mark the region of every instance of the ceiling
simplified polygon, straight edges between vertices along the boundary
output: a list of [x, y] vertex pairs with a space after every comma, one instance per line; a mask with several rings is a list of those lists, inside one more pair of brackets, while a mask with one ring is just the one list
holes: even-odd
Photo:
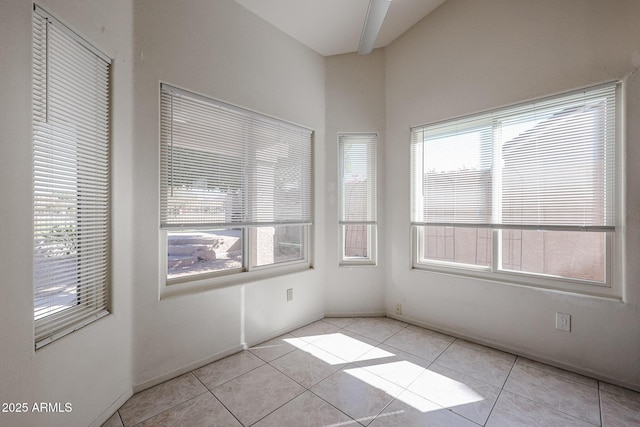
[[[238, 3], [300, 42], [322, 55], [327, 56], [357, 51], [368, 7], [369, 0], [234, 0]], [[446, 0], [392, 0], [390, 6], [375, 44], [374, 48], [386, 46], [443, 3]]]

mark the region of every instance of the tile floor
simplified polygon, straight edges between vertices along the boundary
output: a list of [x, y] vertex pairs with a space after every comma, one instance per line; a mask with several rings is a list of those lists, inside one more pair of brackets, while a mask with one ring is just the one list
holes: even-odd
[[286, 427], [318, 426], [331, 427], [356, 426], [470, 426], [640, 426], [640, 393], [635, 392], [573, 373], [388, 318], [325, 318], [285, 335], [205, 366], [134, 395], [106, 422], [105, 426], [226, 426]]

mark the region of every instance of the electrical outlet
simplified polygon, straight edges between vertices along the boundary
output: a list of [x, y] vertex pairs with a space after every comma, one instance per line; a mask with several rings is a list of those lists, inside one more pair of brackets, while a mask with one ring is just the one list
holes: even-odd
[[569, 314], [556, 312], [556, 329], [563, 331], [570, 332], [571, 330], [571, 315]]
[[293, 299], [293, 288], [289, 288], [288, 290], [287, 288], [287, 301], [292, 301]]
[[396, 315], [402, 315], [402, 304], [396, 304]]

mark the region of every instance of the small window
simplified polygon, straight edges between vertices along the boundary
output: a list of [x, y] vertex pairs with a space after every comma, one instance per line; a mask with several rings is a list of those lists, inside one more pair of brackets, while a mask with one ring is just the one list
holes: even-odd
[[163, 84], [161, 91], [161, 229], [166, 237], [167, 284], [302, 263], [308, 264], [308, 230], [311, 224], [311, 172], [312, 132], [308, 129]]
[[613, 242], [615, 232], [616, 84], [602, 86], [500, 110], [413, 128], [411, 157], [412, 217], [415, 257], [413, 267], [452, 271], [512, 282], [575, 290], [598, 294], [608, 292], [597, 289], [612, 288]]
[[33, 16], [33, 153], [34, 213], [34, 313], [36, 349], [107, 314], [110, 282], [110, 253], [109, 249], [110, 209], [109, 82], [110, 60], [42, 9], [35, 5]]
[[377, 212], [376, 188], [377, 150], [377, 135], [373, 133], [369, 134], [345, 134], [338, 135], [339, 145], [339, 216], [341, 255], [340, 263], [344, 265], [355, 264], [376, 264]]

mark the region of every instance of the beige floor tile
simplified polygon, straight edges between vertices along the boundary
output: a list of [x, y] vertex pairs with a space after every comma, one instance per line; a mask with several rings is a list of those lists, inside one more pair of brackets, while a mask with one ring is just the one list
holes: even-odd
[[264, 365], [249, 372], [233, 380], [214, 388], [212, 392], [232, 414], [233, 414], [246, 426], [254, 423], [294, 398], [306, 390], [298, 384], [271, 366]]
[[453, 344], [442, 353], [435, 361], [438, 365], [446, 367], [498, 387], [502, 387], [515, 361], [516, 356], [483, 346], [460, 340], [456, 340]]
[[471, 377], [441, 366], [434, 363], [408, 387], [408, 390], [481, 425], [485, 423], [500, 393], [500, 388], [493, 386]]
[[527, 427], [534, 426], [557, 427], [593, 427], [593, 425], [547, 406], [509, 392], [503, 391], [498, 399], [496, 404], [486, 424], [486, 427]]
[[313, 393], [331, 404], [362, 424], [366, 425], [390, 403], [398, 395], [402, 392], [402, 388], [375, 375], [355, 365], [349, 365], [321, 382], [311, 389]]
[[200, 381], [191, 373], [187, 373], [178, 377], [136, 394], [125, 403], [119, 410], [124, 426], [129, 427], [147, 419], [203, 393], [207, 391]]
[[326, 317], [322, 320], [324, 321], [340, 328], [343, 328], [347, 326], [360, 318], [352, 317]]
[[622, 389], [624, 392], [618, 392], [616, 393], [600, 389], [600, 399], [602, 415], [602, 423], [604, 427], [617, 426], [623, 427], [632, 426], [640, 426], [640, 393], [634, 392], [630, 390]]
[[358, 334], [379, 342], [382, 342], [405, 328], [407, 324], [393, 319], [387, 318], [373, 317], [375, 318], [363, 318], [356, 321], [345, 327], [344, 329]]
[[[266, 362], [269, 362], [275, 359], [293, 351], [306, 344], [307, 343], [301, 343], [300, 340], [296, 340], [294, 336], [290, 334], [286, 334], [254, 346], [249, 349], [250, 352]], [[294, 341], [297, 345], [292, 344]]]
[[338, 357], [345, 362], [353, 362], [366, 353], [376, 347], [379, 343], [375, 341], [357, 334], [344, 330], [339, 330], [341, 331], [325, 335], [323, 338], [313, 342], [313, 345]]
[[572, 372], [545, 364], [528, 359], [520, 357], [516, 361], [516, 366], [520, 365], [533, 367], [555, 375], [556, 375], [590, 386], [597, 386], [597, 380]]
[[598, 391], [597, 386], [590, 386], [567, 379], [527, 365], [519, 365], [514, 367], [504, 387], [505, 390], [516, 394], [596, 425], [600, 425], [600, 417]]
[[404, 391], [395, 401], [382, 411], [382, 412], [370, 425], [370, 427], [423, 427], [478, 427], [478, 425], [430, 401], [408, 391]]
[[328, 334], [334, 333], [340, 330], [340, 327], [333, 324], [324, 320], [320, 320], [295, 330], [291, 332], [291, 334], [307, 342], [312, 343], [322, 338]]
[[454, 340], [454, 338], [446, 335], [420, 328], [412, 327], [407, 327], [386, 340], [384, 343], [385, 344], [414, 355], [433, 362], [443, 351], [449, 347]]
[[248, 351], [242, 351], [193, 371], [197, 378], [205, 384], [210, 390], [222, 384], [248, 372], [266, 363], [264, 361]]
[[319, 348], [309, 344], [309, 345], [286, 355], [272, 362], [271, 365], [306, 388], [310, 388], [332, 374], [345, 366], [345, 362], [337, 357]]
[[211, 393], [207, 392], [151, 418], [138, 425], [138, 427], [162, 427], [185, 426], [212, 427], [242, 427], [242, 425]]
[[387, 345], [382, 344], [377, 347], [362, 355], [354, 364], [365, 369], [370, 372], [404, 388], [408, 386], [430, 366], [432, 362], [426, 360]]
[[117, 411], [101, 426], [104, 427], [123, 427], [123, 423]]
[[343, 427], [358, 427], [360, 424], [311, 392], [307, 391], [272, 413], [254, 425], [256, 427], [282, 427], [286, 426], [305, 427], [324, 427], [328, 426]]

